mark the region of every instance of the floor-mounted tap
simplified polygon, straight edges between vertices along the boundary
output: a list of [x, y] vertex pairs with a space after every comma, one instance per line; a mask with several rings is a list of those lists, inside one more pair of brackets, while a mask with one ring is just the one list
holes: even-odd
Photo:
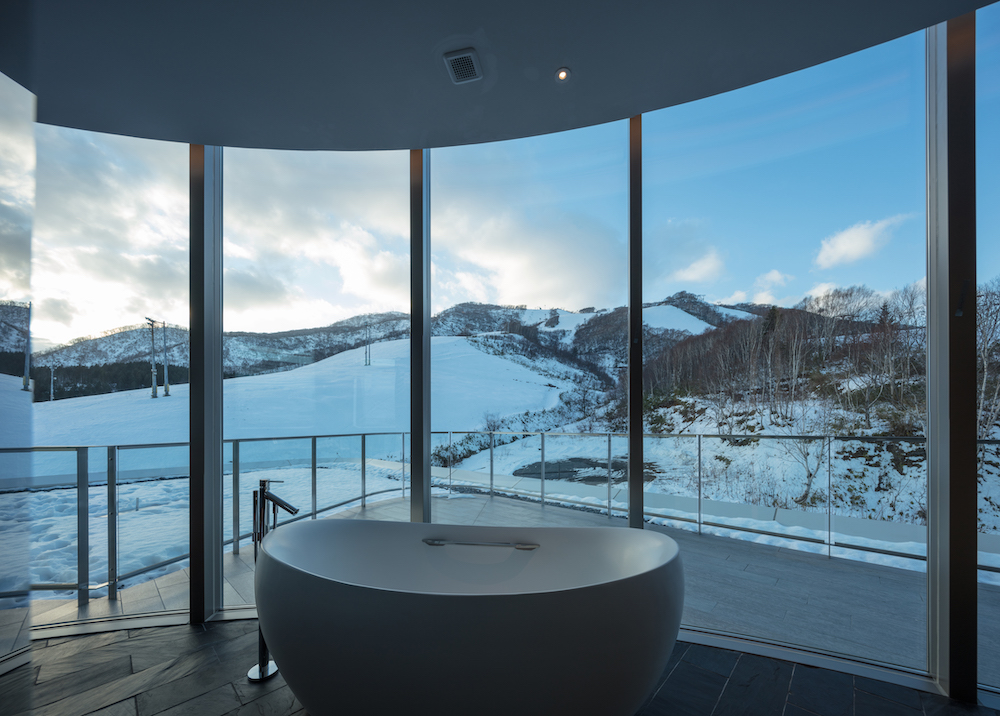
[[[252, 539], [254, 547], [254, 559], [256, 564], [259, 546], [268, 532], [276, 528], [278, 524], [278, 509], [280, 508], [294, 516], [300, 510], [270, 491], [270, 484], [284, 481], [265, 479], [261, 479], [258, 490], [253, 491], [253, 522]], [[248, 680], [252, 682], [261, 682], [274, 676], [278, 670], [277, 666], [271, 658], [262, 633], [258, 627], [259, 638], [258, 661], [247, 673]], [[269, 523], [268, 507], [269, 503], [271, 507], [270, 524]]]

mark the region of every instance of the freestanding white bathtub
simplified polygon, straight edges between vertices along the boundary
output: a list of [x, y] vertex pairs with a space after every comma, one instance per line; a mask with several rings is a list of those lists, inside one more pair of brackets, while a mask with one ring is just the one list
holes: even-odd
[[[580, 714], [632, 716], [656, 684], [676, 640], [683, 606], [683, 572], [676, 542], [653, 531], [618, 528], [503, 528], [327, 519], [283, 525], [264, 538], [254, 581], [260, 626], [280, 673], [311, 716], [394, 713], [529, 715]], [[453, 542], [506, 543], [518, 546], [468, 545]]]

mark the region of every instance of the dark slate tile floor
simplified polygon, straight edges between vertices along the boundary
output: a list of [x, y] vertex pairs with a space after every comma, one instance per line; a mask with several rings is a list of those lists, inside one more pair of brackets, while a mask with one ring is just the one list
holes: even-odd
[[[255, 619], [194, 626], [159, 627], [35, 641], [31, 663], [0, 677], [0, 716], [50, 716], [280, 716], [307, 716], [279, 675], [265, 684], [249, 684], [244, 674], [256, 658], [257, 638]], [[998, 716], [998, 712], [983, 706], [965, 706], [944, 698], [887, 683], [763, 657], [693, 644], [678, 643], [656, 691], [636, 716], [948, 716], [959, 715]], [[470, 704], [469, 716], [475, 716], [475, 706]]]
[[636, 716], [997, 716], [998, 712], [982, 705], [966, 705], [935, 695], [888, 683], [842, 673], [739, 652], [678, 642], [655, 693]]

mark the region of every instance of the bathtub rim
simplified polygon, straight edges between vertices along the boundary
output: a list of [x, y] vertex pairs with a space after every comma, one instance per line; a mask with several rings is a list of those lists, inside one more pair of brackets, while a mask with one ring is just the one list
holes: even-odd
[[[671, 551], [668, 557], [659, 561], [650, 568], [633, 572], [616, 578], [582, 582], [558, 588], [497, 592], [442, 591], [389, 587], [335, 577], [312, 570], [280, 558], [267, 549], [268, 542], [272, 541], [276, 530], [265, 537], [260, 549], [267, 557], [291, 569], [315, 578], [353, 587], [392, 593], [413, 594], [440, 597], [484, 598], [511, 597], [568, 592], [638, 579], [669, 566], [673, 562], [679, 562], [679, 568], [683, 571], [683, 562], [681, 558], [679, 544], [670, 536], [657, 531], [636, 530], [644, 535], [655, 535], [652, 539], [666, 542]], [[569, 527], [544, 526], [524, 527], [457, 525], [430, 523], [415, 523], [384, 520], [342, 520], [335, 518], [327, 518], [323, 520], [312, 520], [279, 525], [280, 530], [298, 525], [297, 529], [316, 529], [303, 526], [326, 522], [337, 523], [382, 524], [432, 527], [495, 530], [518, 530], [528, 533], [539, 531], [585, 531], [591, 533], [634, 529], [626, 527], [601, 526]]]

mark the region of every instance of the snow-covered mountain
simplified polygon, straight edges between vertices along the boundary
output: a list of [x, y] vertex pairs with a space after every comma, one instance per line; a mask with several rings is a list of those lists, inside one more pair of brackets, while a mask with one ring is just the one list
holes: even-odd
[[[367, 340], [373, 342], [396, 339], [408, 335], [409, 317], [401, 313], [381, 313], [354, 317], [325, 327], [270, 333], [228, 332], [223, 335], [223, 357], [224, 371], [231, 375], [265, 372], [271, 369], [309, 364], [334, 354], [363, 345]], [[149, 326], [137, 325], [113, 330], [99, 336], [79, 339], [70, 344], [35, 354], [32, 361], [38, 366], [54, 366], [77, 365], [92, 366], [149, 360], [152, 343]], [[188, 329], [178, 326], [166, 325], [167, 356], [170, 364], [187, 366], [191, 357]], [[157, 326], [155, 344], [158, 363], [162, 362], [163, 346], [163, 328]]]
[[[620, 362], [618, 354], [624, 350], [628, 312], [624, 309], [547, 310], [466, 302], [446, 309], [432, 319], [433, 336], [475, 336], [494, 333], [524, 334], [544, 346], [570, 351], [608, 369]], [[402, 312], [360, 315], [323, 327], [272, 333], [228, 332], [223, 336], [223, 362], [226, 375], [246, 375], [310, 364], [341, 352], [373, 343], [404, 338], [409, 334], [409, 316]], [[68, 344], [34, 354], [35, 366], [93, 366], [149, 360], [152, 343], [149, 326], [143, 324], [114, 329], [99, 336], [79, 338]], [[753, 314], [706, 303], [698, 297], [682, 292], [663, 301], [643, 306], [648, 338], [660, 342], [703, 332], [739, 317], [754, 318]], [[189, 333], [184, 327], [169, 325], [165, 327], [167, 361], [172, 365], [189, 365]], [[157, 326], [155, 341], [157, 363], [161, 363], [164, 350], [164, 328]], [[6, 325], [15, 326], [13, 310], [9, 322], [0, 305], [0, 340]], [[11, 346], [17, 343], [16, 328], [9, 328]]]
[[[363, 347], [349, 350], [293, 371], [229, 379], [224, 382], [225, 438], [243, 438], [406, 431], [409, 420], [409, 341], [396, 340], [379, 343], [370, 364], [366, 365]], [[432, 342], [432, 418], [434, 431], [481, 429], [486, 412], [501, 418], [559, 409], [561, 393], [571, 390], [580, 371], [551, 359], [528, 363], [515, 353], [502, 354], [480, 345], [481, 339], [465, 337], [435, 337]], [[40, 445], [184, 442], [188, 439], [188, 385], [174, 385], [170, 397], [151, 400], [146, 389], [34, 404], [35, 443]], [[133, 462], [143, 458], [138, 454], [129, 458]], [[16, 385], [6, 392], [14, 396]]]

